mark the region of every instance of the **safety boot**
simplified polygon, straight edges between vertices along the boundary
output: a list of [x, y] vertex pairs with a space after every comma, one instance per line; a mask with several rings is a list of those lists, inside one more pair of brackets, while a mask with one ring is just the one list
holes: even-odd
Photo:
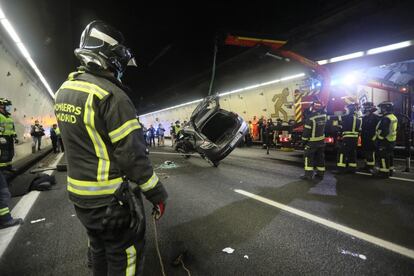
[[324, 177], [324, 172], [318, 172], [315, 174], [315, 178], [320, 179], [318, 180], [322, 180]]
[[304, 175], [300, 176], [300, 179], [309, 181], [313, 180], [313, 171], [306, 171]]
[[390, 177], [389, 173], [381, 172], [377, 172], [373, 174], [373, 177], [381, 179], [388, 179]]
[[15, 219], [13, 218], [5, 222], [0, 223], [0, 229], [2, 229], [23, 224], [23, 219], [19, 218]]

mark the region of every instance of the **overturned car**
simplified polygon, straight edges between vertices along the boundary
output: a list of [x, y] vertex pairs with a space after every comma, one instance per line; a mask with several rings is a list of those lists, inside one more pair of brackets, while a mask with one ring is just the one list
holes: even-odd
[[235, 113], [224, 110], [220, 108], [218, 95], [214, 95], [206, 98], [199, 104], [193, 112], [189, 121], [178, 134], [175, 144], [175, 150], [188, 158], [194, 153], [198, 153], [213, 166], [217, 167], [220, 161], [230, 154], [246, 134], [248, 130], [248, 126], [241, 117]]

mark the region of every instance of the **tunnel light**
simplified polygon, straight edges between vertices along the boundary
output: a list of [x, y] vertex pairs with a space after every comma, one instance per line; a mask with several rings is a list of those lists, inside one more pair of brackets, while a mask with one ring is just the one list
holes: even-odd
[[332, 58], [329, 60], [331, 64], [332, 63], [342, 61], [343, 61], [356, 58], [361, 57], [365, 54], [364, 53], [363, 51], [359, 51], [359, 52], [352, 53], [336, 57]]
[[325, 64], [337, 62], [356, 58], [361, 57], [365, 55], [372, 55], [389, 51], [391, 51], [407, 47], [413, 46], [414, 44], [414, 40], [408, 40], [410, 41], [405, 41], [397, 43], [379, 47], [370, 49], [365, 52], [361, 51], [336, 57], [330, 59], [326, 59], [317, 61], [318, 65], [325, 65]]
[[286, 77], [280, 79], [280, 81], [285, 81], [298, 78], [305, 76], [305, 74], [303, 73], [299, 73], [301, 74], [298, 74]]
[[371, 49], [367, 51], [367, 54], [370, 55], [376, 54], [389, 51], [395, 50], [411, 46], [413, 42], [409, 41], [405, 41], [403, 42], [397, 43], [384, 46], [376, 48]]
[[4, 12], [3, 11], [0, 6], [0, 19], [1, 23], [11, 38], [16, 44], [17, 47], [23, 56], [32, 68], [51, 96], [54, 97], [54, 94], [51, 88], [43, 75], [40, 71], [35, 63], [32, 59], [27, 49], [22, 42], [19, 37], [17, 33], [9, 21], [6, 17]]
[[23, 43], [16, 43], [19, 49], [22, 54], [26, 59], [30, 57], [30, 55], [26, 48], [25, 47]]
[[6, 30], [12, 39], [15, 43], [21, 43], [21, 41], [19, 37], [11, 24], [8, 19], [4, 18], [0, 20], [3, 26]]
[[188, 102], [174, 106], [166, 108], [156, 111], [151, 112], [144, 114], [138, 116], [141, 117], [142, 117], [150, 115], [161, 112], [170, 110], [181, 107], [192, 104], [197, 103], [202, 101], [204, 99], [199, 99], [197, 100], [196, 100]]

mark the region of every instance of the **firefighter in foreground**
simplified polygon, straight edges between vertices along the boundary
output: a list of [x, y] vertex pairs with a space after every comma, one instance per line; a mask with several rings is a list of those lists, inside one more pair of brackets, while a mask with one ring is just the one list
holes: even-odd
[[8, 184], [4, 172], [11, 169], [11, 162], [14, 155], [14, 143], [17, 142], [16, 134], [13, 120], [10, 115], [11, 106], [12, 104], [10, 100], [2, 98], [0, 98], [0, 229], [21, 224], [24, 221], [20, 218], [16, 219], [12, 218], [9, 207], [10, 196], [11, 196], [8, 188]]
[[325, 129], [327, 118], [324, 108], [320, 102], [317, 101], [312, 103], [308, 111], [305, 116], [305, 120], [304, 129], [302, 137], [303, 142], [305, 147], [304, 150], [304, 164], [305, 174], [300, 178], [307, 180], [312, 180], [314, 176], [314, 172], [316, 168], [315, 178], [323, 179], [325, 171]]
[[125, 47], [123, 35], [117, 30], [101, 21], [94, 21], [89, 24], [82, 34], [79, 48], [75, 50], [75, 54], [82, 64], [78, 71], [70, 74], [68, 80], [62, 84], [55, 97], [55, 111], [62, 137], [65, 144], [68, 167], [67, 187], [70, 199], [74, 204], [77, 215], [87, 231], [90, 243], [94, 275], [142, 275], [144, 251], [145, 221], [141, 193], [154, 205], [153, 214], [157, 220], [163, 215], [167, 194], [163, 186], [154, 172], [150, 162], [145, 153], [145, 144], [142, 131], [136, 116], [136, 109], [124, 91], [129, 89], [119, 81], [127, 66], [136, 64], [130, 51]]
[[376, 135], [374, 139], [377, 145], [378, 160], [379, 164], [379, 172], [375, 175], [380, 177], [387, 178], [392, 175], [394, 169], [393, 165], [394, 151], [395, 144], [397, 135], [398, 121], [397, 117], [393, 113], [393, 102], [383, 102], [378, 105], [380, 112], [382, 116], [379, 122], [376, 127]]
[[341, 142], [339, 145], [337, 160], [337, 165], [338, 169], [337, 173], [355, 173], [357, 168], [357, 154], [358, 138], [361, 127], [362, 121], [358, 114], [358, 103], [352, 103], [346, 106], [346, 115], [339, 117], [339, 122], [341, 130]]
[[379, 116], [374, 113], [377, 109], [372, 102], [364, 102], [362, 111], [363, 115], [362, 119], [361, 138], [361, 145], [365, 160], [365, 165], [364, 170], [370, 171], [374, 169], [375, 163], [375, 145], [374, 138], [376, 134], [376, 127], [379, 121]]

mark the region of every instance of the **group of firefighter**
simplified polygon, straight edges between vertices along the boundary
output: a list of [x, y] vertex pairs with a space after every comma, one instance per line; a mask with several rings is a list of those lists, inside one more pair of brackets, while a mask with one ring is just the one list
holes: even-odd
[[[339, 131], [338, 140], [337, 163], [337, 169], [335, 173], [342, 174], [351, 173], [355, 173], [357, 168], [357, 151], [359, 136], [361, 137], [361, 145], [365, 160], [365, 166], [363, 169], [370, 172], [375, 176], [381, 178], [388, 178], [393, 175], [394, 168], [393, 163], [394, 151], [397, 135], [398, 120], [394, 113], [393, 103], [388, 101], [380, 103], [377, 107], [371, 102], [365, 102], [362, 106], [362, 118], [360, 115], [358, 103], [351, 103], [346, 106], [346, 111], [345, 115], [339, 116], [328, 116], [324, 107], [319, 101], [314, 101], [306, 111], [304, 115], [304, 128], [302, 139], [304, 146], [304, 167], [305, 173], [301, 178], [307, 180], [311, 180], [315, 178], [322, 179], [325, 173], [325, 128], [328, 121], [334, 122]], [[375, 114], [378, 109], [379, 115]]]

